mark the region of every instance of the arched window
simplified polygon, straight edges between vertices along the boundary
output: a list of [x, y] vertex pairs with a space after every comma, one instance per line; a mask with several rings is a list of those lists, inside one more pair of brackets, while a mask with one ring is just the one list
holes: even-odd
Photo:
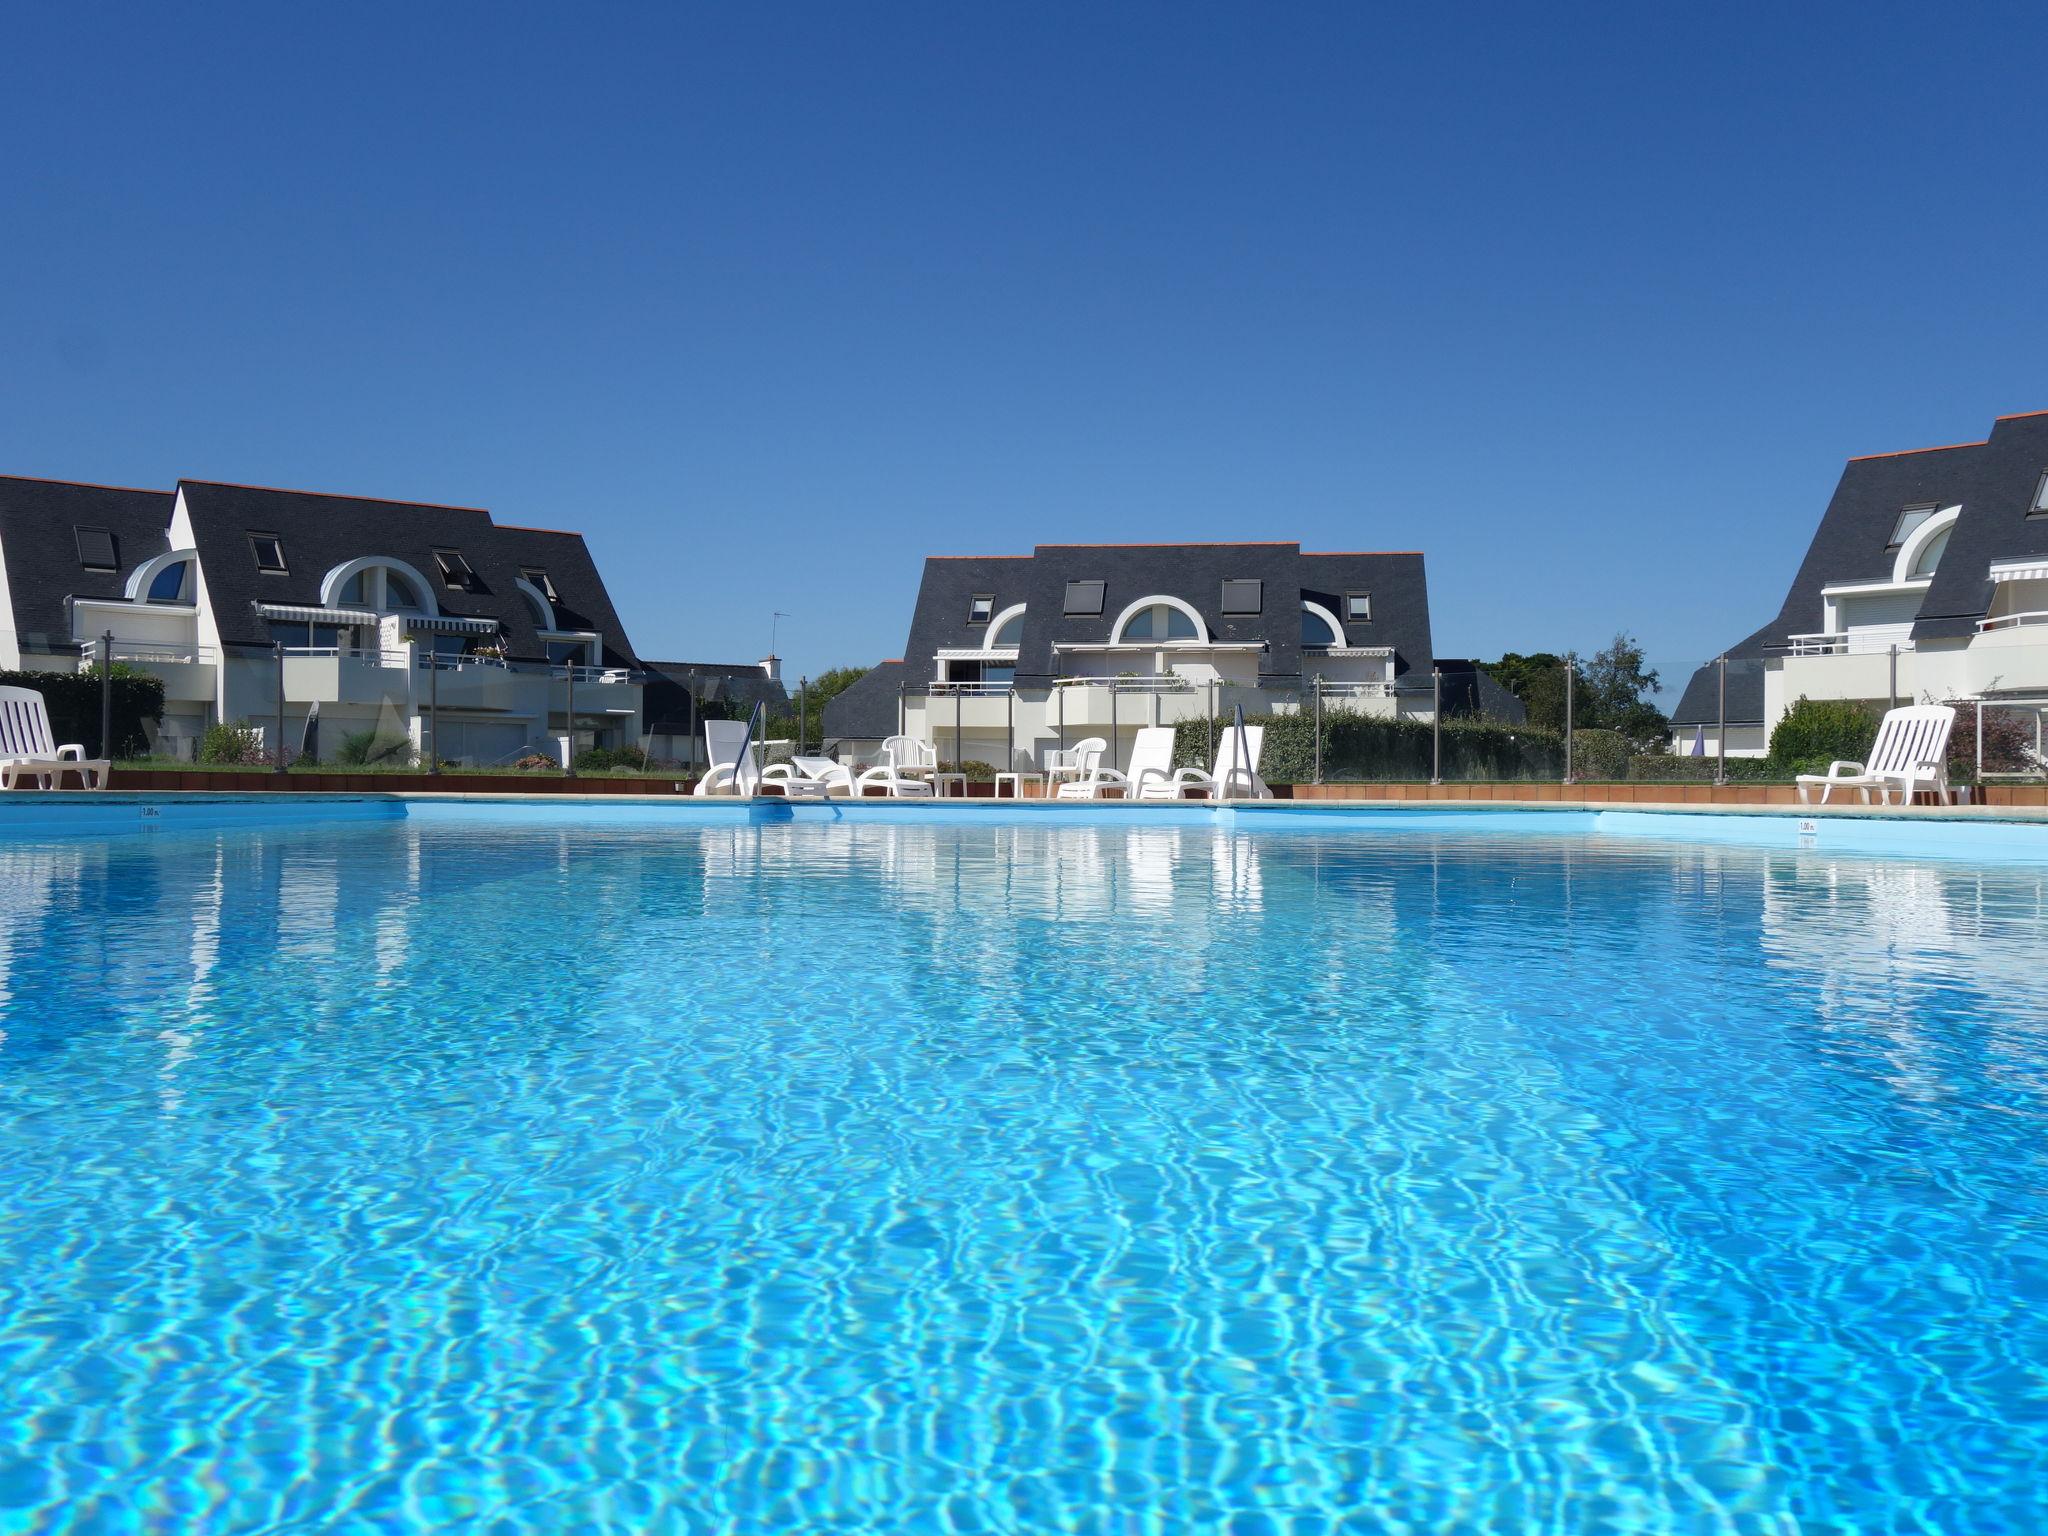
[[[349, 564], [355, 567], [326, 600], [343, 606], [390, 613], [432, 615], [439, 611], [422, 594], [422, 585], [414, 572], [389, 559], [371, 558]], [[329, 573], [326, 585], [331, 585], [339, 571]]]
[[1301, 644], [1310, 647], [1334, 647], [1341, 643], [1337, 633], [1327, 616], [1313, 607], [1305, 605], [1302, 611], [1301, 630]]
[[1944, 529], [1932, 537], [1920, 552], [1909, 574], [1911, 578], [1933, 577], [1949, 541], [1951, 529]]
[[992, 649], [1014, 648], [1020, 645], [1024, 625], [1025, 611], [1020, 608], [991, 634], [986, 646]]
[[147, 603], [180, 604], [194, 601], [189, 589], [193, 566], [192, 561], [186, 560], [167, 565], [151, 579], [146, 598]]
[[1126, 621], [1118, 637], [1119, 641], [1182, 641], [1200, 639], [1200, 633], [1194, 621], [1181, 609], [1162, 603], [1157, 603], [1140, 609]]

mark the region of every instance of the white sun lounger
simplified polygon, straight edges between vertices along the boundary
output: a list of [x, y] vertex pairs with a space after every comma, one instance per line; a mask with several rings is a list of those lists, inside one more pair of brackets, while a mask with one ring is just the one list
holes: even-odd
[[1256, 772], [1262, 751], [1263, 726], [1245, 726], [1241, 734], [1235, 726], [1226, 729], [1218, 744], [1214, 765], [1208, 773], [1198, 768], [1183, 768], [1168, 781], [1152, 783], [1141, 795], [1148, 799], [1181, 799], [1186, 789], [1196, 789], [1211, 799], [1238, 798], [1272, 799], [1272, 792]]
[[1915, 705], [1889, 710], [1882, 720], [1867, 763], [1836, 759], [1824, 775], [1798, 775], [1796, 782], [1801, 804], [1811, 804], [1810, 791], [1818, 785], [1823, 805], [1835, 789], [1856, 789], [1866, 805], [1874, 788], [1880, 794], [1880, 803], [1889, 804], [1895, 791], [1908, 806], [1917, 791], [1930, 790], [1946, 801], [1951, 795], [1945, 762], [1956, 711], [1948, 705]]
[[1077, 741], [1071, 748], [1046, 750], [1043, 755], [1047, 795], [1058, 798], [1067, 784], [1085, 778], [1108, 750], [1106, 738], [1089, 737]]
[[1175, 732], [1171, 726], [1141, 727], [1134, 741], [1128, 768], [1122, 771], [1103, 765], [1100, 752], [1092, 755], [1082, 778], [1059, 785], [1055, 796], [1062, 800], [1089, 800], [1103, 797], [1111, 787], [1120, 790], [1124, 799], [1153, 798], [1174, 798], [1178, 796], [1147, 795], [1148, 788], [1156, 786], [1163, 790], [1172, 781]]
[[82, 788], [105, 789], [111, 765], [108, 759], [85, 760], [81, 744], [54, 745], [46, 704], [40, 693], [30, 689], [0, 686], [0, 789], [16, 789], [23, 773], [35, 777], [39, 788], [60, 787], [63, 773], [77, 771]]
[[823, 798], [829, 789], [826, 782], [799, 775], [782, 764], [764, 771], [753, 758], [760, 742], [749, 742], [749, 727], [746, 721], [706, 720], [703, 725], [709, 767], [693, 789], [693, 796], [731, 795], [750, 796], [761, 794], [764, 785], [777, 785], [785, 798]]

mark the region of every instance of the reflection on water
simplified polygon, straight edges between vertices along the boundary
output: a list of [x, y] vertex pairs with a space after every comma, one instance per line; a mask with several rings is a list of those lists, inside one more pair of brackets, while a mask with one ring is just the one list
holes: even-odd
[[0, 1530], [1590, 1531], [2038, 1531], [2048, 1317], [2040, 951], [2048, 900], [2039, 872], [1542, 837], [1236, 833], [1187, 824], [698, 824], [621, 816], [598, 822], [369, 823], [0, 846], [0, 1359]]

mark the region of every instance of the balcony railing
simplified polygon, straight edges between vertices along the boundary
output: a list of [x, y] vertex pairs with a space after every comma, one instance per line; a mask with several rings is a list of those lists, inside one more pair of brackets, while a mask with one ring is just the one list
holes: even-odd
[[1132, 694], [1177, 693], [1194, 691], [1195, 684], [1189, 679], [1176, 675], [1125, 676], [1086, 676], [1066, 677], [1055, 679], [1055, 686], [1061, 688], [1107, 688], [1119, 693]]
[[1981, 632], [2009, 628], [2048, 624], [2048, 611], [2028, 611], [1987, 618], [1978, 622], [1977, 628]]
[[1884, 655], [1894, 648], [1903, 653], [1914, 650], [1914, 643], [1910, 636], [1900, 636], [1888, 632], [1864, 633], [1850, 631], [1842, 633], [1801, 634], [1788, 636], [1784, 647], [1774, 647], [1793, 657], [1812, 657], [1834, 655]]
[[[111, 643], [111, 659], [116, 662], [163, 664], [213, 664], [217, 659], [217, 651], [211, 647], [170, 642], [116, 640]], [[88, 642], [83, 654], [87, 663], [98, 659], [99, 644]]]
[[406, 668], [411, 657], [407, 651], [357, 647], [331, 646], [314, 646], [298, 647], [286, 646], [281, 649], [285, 658], [335, 658], [358, 661], [386, 668]]
[[928, 691], [935, 694], [954, 695], [958, 694], [1000, 696], [1011, 691], [1012, 685], [1007, 683], [963, 680], [933, 680], [928, 686]]

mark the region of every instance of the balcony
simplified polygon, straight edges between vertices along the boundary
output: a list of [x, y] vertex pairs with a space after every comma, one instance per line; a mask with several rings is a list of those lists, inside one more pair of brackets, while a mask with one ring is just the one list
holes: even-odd
[[[166, 702], [211, 702], [216, 698], [218, 675], [218, 656], [213, 648], [177, 642], [114, 639], [111, 644], [111, 661], [157, 677], [163, 682]], [[88, 662], [96, 661], [100, 648], [88, 640], [83, 658]]]
[[286, 648], [282, 651], [286, 695], [292, 702], [381, 706], [405, 709], [410, 701], [410, 652], [328, 647]]
[[1894, 648], [1902, 653], [1914, 650], [1910, 624], [1862, 627], [1840, 632], [1790, 635], [1783, 649], [1784, 654], [1797, 657], [1851, 655], [1888, 655]]

